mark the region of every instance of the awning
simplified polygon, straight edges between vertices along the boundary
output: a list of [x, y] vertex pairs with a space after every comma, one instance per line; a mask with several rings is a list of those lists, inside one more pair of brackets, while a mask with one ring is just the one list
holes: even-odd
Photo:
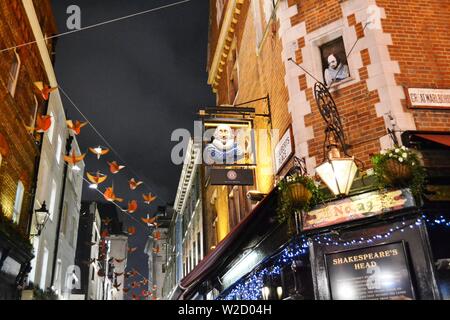
[[233, 246], [237, 244], [242, 237], [243, 233], [248, 232], [248, 226], [257, 218], [259, 213], [276, 193], [276, 188], [274, 188], [252, 211], [249, 215], [242, 220], [236, 227], [232, 229], [229, 233], [217, 246], [215, 250], [211, 252], [187, 275], [180, 281], [180, 288], [185, 292], [179, 292], [178, 297], [174, 297], [174, 299], [180, 298], [181, 299], [185, 298], [190, 292], [193, 289], [207, 278], [212, 271], [216, 269], [220, 264], [224, 262], [224, 256], [229, 253]]
[[418, 132], [415, 136], [437, 143], [450, 147], [450, 135], [440, 134], [420, 134]]

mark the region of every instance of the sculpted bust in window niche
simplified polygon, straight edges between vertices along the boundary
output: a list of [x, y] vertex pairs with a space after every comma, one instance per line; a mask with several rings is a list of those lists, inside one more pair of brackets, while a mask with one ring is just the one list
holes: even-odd
[[330, 54], [327, 59], [328, 63], [328, 67], [326, 68], [324, 73], [325, 79], [326, 84], [328, 87], [335, 83], [343, 80], [349, 77], [349, 69], [347, 64], [344, 64], [338, 60], [338, 59], [334, 54]]

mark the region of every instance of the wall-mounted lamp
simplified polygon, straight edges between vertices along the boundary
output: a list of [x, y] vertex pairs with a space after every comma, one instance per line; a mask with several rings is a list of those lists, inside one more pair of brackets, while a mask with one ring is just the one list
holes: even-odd
[[[324, 84], [316, 82], [314, 92], [317, 105], [322, 116], [326, 123], [324, 151], [325, 158], [322, 164], [316, 167], [316, 171], [319, 176], [335, 196], [341, 196], [348, 195], [358, 169], [355, 162], [354, 157], [350, 157], [347, 153], [347, 146], [345, 142], [345, 137], [340, 116], [335, 103], [330, 93]], [[342, 157], [338, 148], [339, 146], [346, 157]]]
[[31, 235], [34, 236], [40, 236], [43, 229], [50, 216], [49, 212], [47, 209], [45, 201], [44, 201], [40, 209], [36, 209], [35, 212], [36, 224], [36, 228], [38, 232], [37, 234]]

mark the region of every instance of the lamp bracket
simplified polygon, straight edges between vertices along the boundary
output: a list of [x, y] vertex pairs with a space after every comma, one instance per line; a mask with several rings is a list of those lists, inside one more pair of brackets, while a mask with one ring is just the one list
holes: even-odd
[[314, 94], [317, 105], [320, 113], [326, 124], [326, 139], [325, 143], [327, 148], [331, 147], [330, 142], [331, 138], [335, 141], [333, 142], [339, 144], [343, 152], [347, 155], [347, 151], [348, 147], [345, 140], [345, 136], [341, 119], [336, 105], [332, 96], [328, 89], [324, 84], [320, 82], [316, 82], [314, 89]]

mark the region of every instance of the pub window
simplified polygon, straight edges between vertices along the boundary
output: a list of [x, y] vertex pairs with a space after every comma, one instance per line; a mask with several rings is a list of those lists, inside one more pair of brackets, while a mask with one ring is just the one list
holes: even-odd
[[54, 215], [56, 208], [56, 199], [57, 185], [55, 180], [52, 180], [52, 185], [50, 197], [50, 204], [49, 208], [50, 220], [53, 220]]
[[53, 123], [52, 124], [47, 132], [48, 134], [48, 138], [51, 144], [53, 144], [53, 138], [55, 123], [55, 118], [53, 112], [50, 112], [50, 116], [52, 120]]
[[21, 63], [20, 58], [16, 50], [15, 49], [13, 59], [8, 75], [8, 85], [7, 87], [10, 94], [14, 97], [17, 85], [18, 79], [19, 76]]
[[62, 140], [60, 135], [58, 135], [57, 142], [56, 159], [58, 164], [60, 164], [61, 159], [62, 147]]
[[62, 232], [65, 237], [67, 235], [68, 223], [67, 219], [68, 213], [68, 207], [67, 202], [64, 202], [63, 206], [62, 223], [61, 221], [62, 228]]
[[13, 218], [13, 222], [17, 224], [18, 224], [20, 217], [20, 212], [21, 214], [23, 200], [24, 194], [24, 186], [22, 182], [20, 181], [19, 181], [17, 186], [15, 200]]
[[336, 39], [326, 43], [320, 46], [320, 50], [322, 63], [322, 68], [325, 84], [329, 87], [342, 81], [349, 78], [350, 76], [345, 47], [342, 36]]

